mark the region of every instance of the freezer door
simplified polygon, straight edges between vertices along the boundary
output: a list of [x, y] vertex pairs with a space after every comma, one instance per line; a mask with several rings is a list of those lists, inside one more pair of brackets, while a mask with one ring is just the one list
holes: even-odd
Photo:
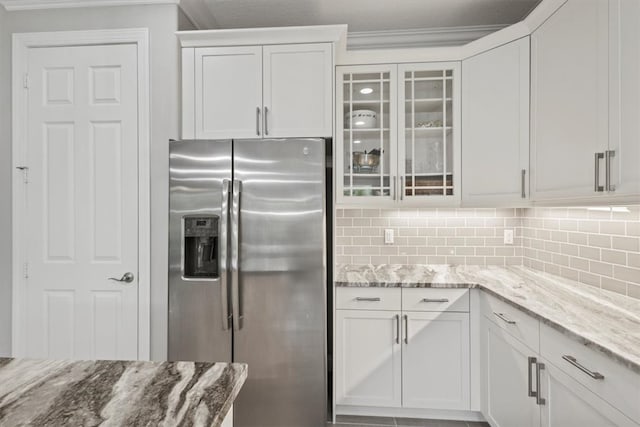
[[232, 361], [232, 335], [229, 316], [230, 310], [227, 279], [228, 269], [228, 196], [232, 175], [232, 141], [175, 141], [170, 142], [169, 225], [169, 359], [176, 361]]
[[234, 405], [234, 427], [316, 427], [326, 425], [326, 401], [325, 263], [324, 246], [325, 227], [324, 214], [324, 139], [280, 139], [276, 140], [234, 140], [234, 177], [239, 194], [239, 266], [238, 285], [240, 320], [234, 324], [234, 361], [248, 363], [249, 369], [248, 379]]

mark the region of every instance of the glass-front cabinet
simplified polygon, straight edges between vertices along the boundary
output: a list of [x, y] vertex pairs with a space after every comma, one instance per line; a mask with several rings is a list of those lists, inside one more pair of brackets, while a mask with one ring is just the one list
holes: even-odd
[[383, 201], [387, 204], [422, 205], [454, 205], [459, 204], [460, 142], [459, 62], [445, 63], [393, 64], [385, 65], [337, 67], [337, 135], [336, 178], [338, 204], [370, 204], [375, 201]]

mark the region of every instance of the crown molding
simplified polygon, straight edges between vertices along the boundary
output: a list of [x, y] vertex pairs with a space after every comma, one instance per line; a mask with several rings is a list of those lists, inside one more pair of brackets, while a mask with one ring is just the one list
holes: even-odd
[[507, 27], [504, 25], [484, 25], [483, 26], [449, 27], [422, 29], [396, 30], [358, 32], [349, 32], [347, 39], [347, 50], [378, 49], [413, 48], [461, 46]]
[[168, 4], [179, 4], [181, 0], [0, 0], [0, 4], [8, 11], [34, 10], [39, 9], [68, 8], [91, 7], [122, 6], [141, 5]]

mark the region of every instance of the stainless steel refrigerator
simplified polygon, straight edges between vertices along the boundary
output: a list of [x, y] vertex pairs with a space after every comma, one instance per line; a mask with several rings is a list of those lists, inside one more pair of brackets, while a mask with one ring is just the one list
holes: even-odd
[[327, 416], [326, 363], [325, 158], [325, 141], [321, 139], [257, 139], [253, 140], [207, 140], [171, 141], [170, 146], [169, 292], [169, 360], [223, 361], [248, 363], [248, 378], [234, 405], [234, 427], [317, 427], [325, 425]]

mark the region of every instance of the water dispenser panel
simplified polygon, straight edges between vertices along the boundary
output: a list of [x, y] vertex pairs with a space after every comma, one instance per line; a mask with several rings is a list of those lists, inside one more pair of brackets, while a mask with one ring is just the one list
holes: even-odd
[[183, 264], [184, 277], [198, 279], [198, 278], [213, 279], [219, 277], [218, 260], [218, 229], [219, 217], [214, 215], [208, 216], [189, 216], [183, 218], [184, 230], [184, 257]]

